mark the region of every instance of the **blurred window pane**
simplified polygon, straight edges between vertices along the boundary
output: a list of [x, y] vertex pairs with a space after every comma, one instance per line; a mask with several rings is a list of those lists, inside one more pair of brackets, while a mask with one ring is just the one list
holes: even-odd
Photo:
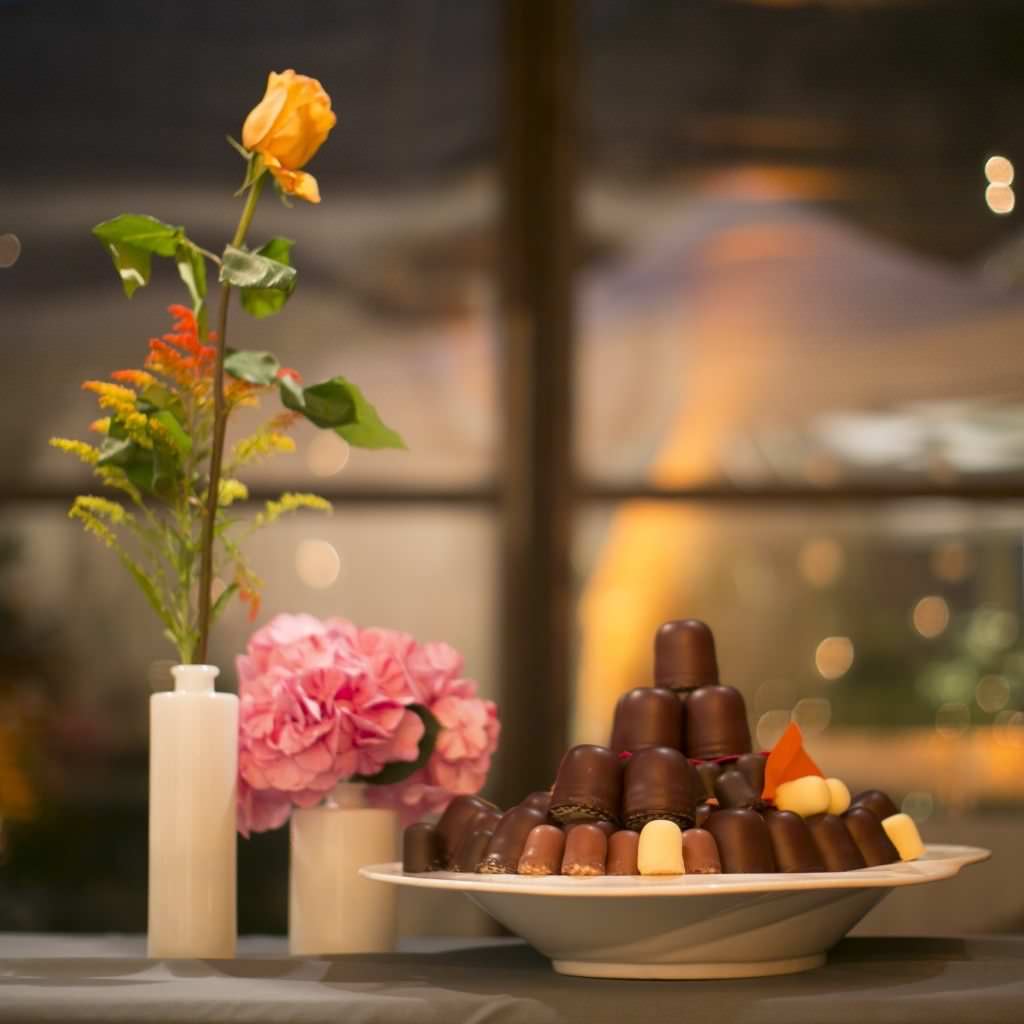
[[992, 41], [1020, 29], [1020, 11], [1009, 5], [833, 4], [640, 5], [606, 0], [585, 5], [586, 70], [583, 104], [592, 147], [583, 222], [596, 257], [583, 287], [578, 453], [584, 476], [608, 485], [815, 485], [841, 488], [865, 482], [963, 484], [1020, 479], [1024, 466], [1024, 391], [1019, 372], [1019, 341], [1024, 325], [1016, 215], [996, 213], [988, 183], [1010, 179], [1010, 160], [992, 161], [993, 153], [1024, 160], [1023, 83], [1016, 60]]

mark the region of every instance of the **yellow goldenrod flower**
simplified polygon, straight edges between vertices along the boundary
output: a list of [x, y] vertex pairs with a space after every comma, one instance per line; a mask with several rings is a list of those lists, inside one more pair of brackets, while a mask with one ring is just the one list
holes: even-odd
[[237, 501], [247, 500], [249, 494], [248, 489], [241, 481], [231, 478], [226, 479], [221, 479], [219, 483], [218, 501], [219, 507], [228, 507]]
[[111, 417], [105, 417], [92, 421], [89, 425], [89, 429], [94, 432], [105, 434], [109, 433], [111, 421]]
[[101, 516], [115, 524], [122, 524], [127, 517], [127, 513], [123, 506], [116, 502], [99, 496], [85, 495], [76, 498], [73, 506], [87, 511], [92, 514]]
[[267, 501], [264, 512], [255, 519], [255, 527], [262, 527], [273, 523], [283, 515], [301, 509], [306, 509], [330, 513], [333, 509], [329, 501], [322, 497], [311, 493], [286, 492], [276, 501]]
[[53, 437], [49, 441], [50, 446], [77, 457], [83, 462], [90, 465], [95, 465], [100, 456], [99, 450], [83, 441], [57, 437]]
[[261, 430], [255, 434], [238, 442], [234, 447], [232, 454], [231, 464], [236, 467], [250, 463], [277, 453], [293, 453], [296, 446], [294, 440], [286, 435], [270, 430]]

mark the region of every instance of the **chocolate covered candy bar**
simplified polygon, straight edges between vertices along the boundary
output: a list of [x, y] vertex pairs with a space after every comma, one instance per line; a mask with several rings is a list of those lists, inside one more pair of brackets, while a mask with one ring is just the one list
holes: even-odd
[[518, 862], [518, 874], [523, 875], [545, 876], [559, 873], [565, 846], [565, 834], [560, 828], [545, 824], [535, 825], [528, 835]]
[[666, 747], [647, 747], [636, 752], [626, 763], [624, 774], [622, 817], [628, 828], [639, 829], [647, 822], [657, 818], [672, 820], [683, 827], [693, 826], [697, 800], [703, 788], [696, 770], [679, 750]]
[[721, 809], [710, 816], [704, 826], [715, 839], [724, 873], [768, 873], [776, 870], [772, 845], [767, 825], [761, 815], [751, 809]]
[[681, 749], [683, 737], [683, 707], [676, 694], [671, 689], [655, 687], [639, 687], [628, 692], [619, 699], [614, 713], [611, 748], [616, 751], [636, 751], [645, 747], [664, 746]]
[[553, 788], [549, 812], [552, 818], [563, 823], [601, 820], [618, 821], [622, 792], [623, 765], [618, 755], [609, 748], [595, 745], [580, 745], [572, 748], [563, 756]]

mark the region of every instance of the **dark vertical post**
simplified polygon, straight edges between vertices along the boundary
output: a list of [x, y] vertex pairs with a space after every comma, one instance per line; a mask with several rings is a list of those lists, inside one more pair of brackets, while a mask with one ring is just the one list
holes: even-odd
[[550, 783], [566, 738], [569, 700], [572, 617], [571, 541], [573, 485], [573, 324], [575, 112], [577, 33], [575, 0], [503, 0], [501, 98], [501, 178], [502, 200], [499, 267], [499, 325], [503, 411], [502, 492], [502, 589], [500, 643], [503, 731], [497, 796], [506, 805]]

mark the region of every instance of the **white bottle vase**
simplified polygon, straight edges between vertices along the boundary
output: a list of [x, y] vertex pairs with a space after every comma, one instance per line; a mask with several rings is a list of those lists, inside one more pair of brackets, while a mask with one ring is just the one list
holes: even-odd
[[321, 806], [293, 811], [290, 826], [289, 905], [289, 945], [292, 955], [390, 952], [395, 949], [397, 921], [396, 887], [364, 879], [358, 873], [360, 867], [395, 860], [398, 836], [397, 815], [393, 810], [367, 807], [363, 784], [340, 783]]
[[150, 734], [148, 954], [151, 958], [232, 958], [235, 954], [237, 929], [236, 900], [236, 789], [238, 750], [238, 698], [233, 694], [215, 692], [214, 681], [220, 670], [210, 665], [180, 665], [173, 668], [175, 690], [152, 695], [150, 703]]

